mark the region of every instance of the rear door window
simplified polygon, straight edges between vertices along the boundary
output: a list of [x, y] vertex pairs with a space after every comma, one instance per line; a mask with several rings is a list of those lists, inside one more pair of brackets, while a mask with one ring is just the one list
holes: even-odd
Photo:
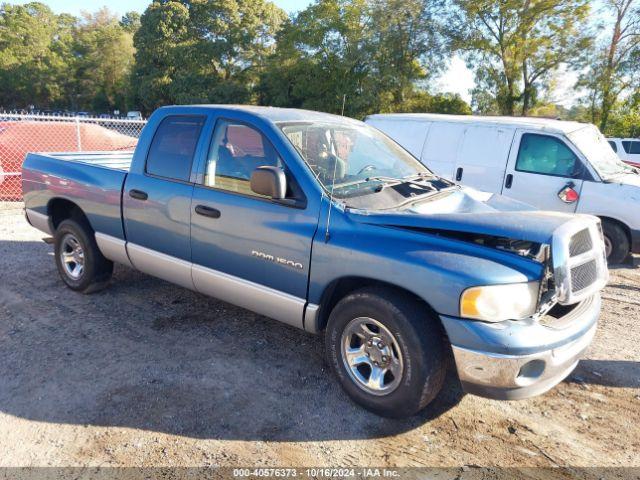
[[608, 141], [609, 144], [613, 150], [613, 151], [617, 153], [617, 146], [615, 142], [613, 141]]
[[577, 157], [569, 147], [562, 141], [558, 138], [546, 135], [532, 134], [524, 134], [522, 137], [516, 163], [516, 170], [523, 172], [574, 178], [578, 175], [581, 165]]
[[182, 181], [189, 181], [194, 154], [205, 120], [205, 116], [167, 116], [160, 124], [157, 129], [148, 153], [146, 165], [146, 172], [151, 175]]

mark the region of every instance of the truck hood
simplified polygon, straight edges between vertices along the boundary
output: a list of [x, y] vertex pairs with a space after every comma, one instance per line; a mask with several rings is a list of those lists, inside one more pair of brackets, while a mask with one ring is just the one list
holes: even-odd
[[443, 192], [436, 197], [395, 210], [374, 210], [349, 209], [350, 218], [355, 221], [375, 225], [433, 232], [455, 232], [470, 233], [546, 244], [550, 244], [554, 231], [564, 224], [574, 219], [575, 215], [537, 210], [526, 204], [512, 200], [501, 195], [486, 193], [467, 188], [463, 188], [452, 192]]

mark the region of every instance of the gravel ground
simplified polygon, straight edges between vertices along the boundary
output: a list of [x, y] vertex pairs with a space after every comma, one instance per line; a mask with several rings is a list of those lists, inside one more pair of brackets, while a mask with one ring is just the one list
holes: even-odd
[[454, 385], [419, 417], [403, 421], [383, 420], [352, 404], [343, 392], [325, 364], [321, 338], [123, 267], [117, 267], [111, 287], [88, 297], [65, 289], [55, 270], [51, 246], [41, 242], [42, 234], [25, 223], [20, 204], [0, 204], [0, 466], [392, 466], [603, 467], [640, 467], [640, 262], [613, 269], [611, 281], [604, 293], [604, 308], [594, 344], [571, 377], [550, 392], [537, 398], [515, 402], [493, 401], [463, 394]]

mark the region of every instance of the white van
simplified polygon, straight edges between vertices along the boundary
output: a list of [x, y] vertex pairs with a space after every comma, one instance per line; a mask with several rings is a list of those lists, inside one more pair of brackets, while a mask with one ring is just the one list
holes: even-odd
[[617, 154], [620, 159], [629, 164], [636, 167], [640, 167], [640, 139], [626, 138], [608, 138], [607, 140], [612, 148]]
[[395, 140], [438, 175], [480, 190], [501, 194], [545, 210], [592, 214], [602, 219], [609, 263], [621, 263], [631, 252], [640, 253], [640, 176], [636, 169], [620, 161], [605, 138], [594, 125], [538, 118], [484, 117], [429, 114], [379, 114], [366, 117], [365, 122], [381, 130]]

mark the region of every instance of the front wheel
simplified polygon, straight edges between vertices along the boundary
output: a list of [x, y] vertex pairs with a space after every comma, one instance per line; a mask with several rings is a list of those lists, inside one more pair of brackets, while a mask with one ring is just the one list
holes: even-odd
[[331, 312], [325, 335], [328, 360], [341, 385], [354, 401], [373, 412], [386, 417], [400, 418], [414, 415], [434, 399], [443, 387], [447, 366], [447, 357], [443, 333], [440, 323], [428, 310], [426, 305], [404, 293], [384, 288], [375, 287], [359, 290], [343, 298]]
[[62, 279], [70, 289], [84, 293], [93, 293], [105, 287], [111, 277], [113, 270], [113, 263], [104, 257], [97, 246], [93, 233], [85, 224], [72, 220], [63, 220], [57, 228], [54, 236], [55, 256], [58, 271]]
[[607, 260], [609, 264], [621, 264], [630, 255], [630, 243], [626, 233], [622, 227], [615, 223], [606, 220], [602, 222], [602, 226]]

